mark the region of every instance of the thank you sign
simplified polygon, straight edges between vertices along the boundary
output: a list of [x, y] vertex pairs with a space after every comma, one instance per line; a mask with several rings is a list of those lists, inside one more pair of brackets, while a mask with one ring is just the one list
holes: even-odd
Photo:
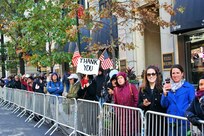
[[99, 65], [100, 65], [100, 61], [99, 59], [85, 58], [81, 58], [78, 60], [77, 71], [75, 72], [89, 75], [97, 74], [95, 75], [98, 75]]

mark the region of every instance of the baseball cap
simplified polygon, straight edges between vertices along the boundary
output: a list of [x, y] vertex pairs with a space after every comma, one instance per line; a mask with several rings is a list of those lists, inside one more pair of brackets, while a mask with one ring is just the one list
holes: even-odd
[[70, 79], [78, 79], [78, 78], [77, 74], [72, 74], [67, 78]]

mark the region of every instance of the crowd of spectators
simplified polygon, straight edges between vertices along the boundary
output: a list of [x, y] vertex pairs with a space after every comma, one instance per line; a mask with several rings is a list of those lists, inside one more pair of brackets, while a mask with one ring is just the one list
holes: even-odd
[[[92, 75], [88, 75], [73, 73], [65, 73], [62, 79], [58, 73], [49, 73], [49, 75], [43, 74], [32, 74], [34, 75], [25, 74], [21, 76], [16, 75], [14, 76], [10, 76], [5, 79], [0, 78], [0, 85], [1, 87], [5, 86], [11, 88], [21, 89], [41, 93], [47, 93], [59, 96], [63, 95], [68, 98], [78, 98], [96, 101], [104, 102], [113, 103], [121, 105], [141, 108], [145, 112], [149, 110], [165, 113], [178, 116], [187, 117], [193, 124], [199, 126], [200, 130], [201, 128], [200, 124], [198, 120], [203, 119], [204, 111], [204, 92], [203, 86], [204, 82], [203, 77], [199, 82], [199, 87], [196, 91], [190, 83], [185, 80], [184, 75], [184, 71], [181, 65], [176, 64], [172, 66], [171, 70], [169, 75], [170, 77], [169, 81], [162, 84], [162, 75], [158, 67], [152, 65], [148, 67], [143, 72], [143, 83], [139, 86], [130, 82], [125, 72], [121, 72], [115, 69], [111, 70], [108, 72], [100, 68], [96, 76]], [[184, 122], [180, 122], [180, 127], [174, 128], [181, 130], [179, 133], [181, 132], [184, 134], [189, 127]], [[175, 123], [172, 119], [170, 123]], [[172, 131], [171, 134], [174, 135], [173, 133], [177, 131]], [[191, 104], [192, 100], [194, 102]], [[200, 114], [199, 116], [196, 114]], [[173, 130], [172, 128], [169, 130]]]

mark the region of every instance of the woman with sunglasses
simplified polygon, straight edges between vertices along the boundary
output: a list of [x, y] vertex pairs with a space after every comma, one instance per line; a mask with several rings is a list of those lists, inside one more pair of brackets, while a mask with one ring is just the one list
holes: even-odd
[[[163, 92], [161, 102], [162, 107], [167, 108], [167, 113], [173, 115], [184, 117], [185, 116], [185, 112], [187, 108], [193, 100], [194, 96], [195, 96], [195, 92], [194, 88], [189, 82], [185, 81], [184, 76], [184, 71], [182, 66], [178, 64], [174, 64], [170, 70], [170, 72], [171, 82], [165, 83], [163, 87]], [[185, 135], [186, 135], [188, 127], [188, 126], [186, 123], [186, 121], [177, 120], [177, 119], [168, 118], [167, 122], [169, 122], [168, 127], [169, 125], [169, 135], [177, 135], [178, 133], [178, 136]]]
[[[161, 106], [160, 102], [163, 90], [162, 89], [161, 76], [158, 67], [151, 65], [149, 66], [148, 66], [144, 73], [143, 85], [140, 87], [139, 98], [138, 107], [141, 108], [145, 112], [149, 110], [158, 112], [162, 112], [165, 113], [166, 109]], [[161, 120], [162, 123], [163, 119], [159, 118], [160, 119], [155, 120], [156, 118], [155, 117], [151, 117], [150, 121], [148, 118], [148, 123], [146, 124], [151, 124], [148, 126], [151, 126], [150, 128], [147, 128], [147, 135], [150, 135], [155, 136], [160, 133], [163, 134], [162, 128], [159, 129], [155, 128], [156, 126], [156, 122], [159, 126], [163, 126], [158, 124]], [[150, 118], [150, 116], [147, 117]], [[153, 128], [152, 127], [153, 126], [155, 126]], [[157, 129], [157, 133], [156, 131]]]

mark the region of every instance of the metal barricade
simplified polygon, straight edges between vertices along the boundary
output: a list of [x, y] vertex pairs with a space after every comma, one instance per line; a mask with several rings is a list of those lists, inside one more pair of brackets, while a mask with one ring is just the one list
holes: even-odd
[[57, 96], [55, 95], [47, 95], [46, 93], [45, 98], [45, 115], [47, 119], [54, 121], [57, 119], [57, 112], [58, 108], [57, 110], [58, 105], [57, 107], [58, 101]]
[[52, 124], [53, 122], [53, 124], [49, 130], [45, 133], [45, 135], [49, 133], [52, 129], [53, 130], [50, 134], [51, 136], [58, 127], [58, 106], [59, 102], [57, 96], [55, 95], [47, 95], [46, 93], [45, 98], [45, 118], [51, 121]]
[[0, 106], [3, 106], [5, 104], [6, 100], [6, 87], [2, 87], [4, 88], [1, 88], [1, 99]]
[[34, 106], [35, 104], [34, 109], [34, 113], [38, 115], [43, 116], [45, 115], [45, 94], [39, 93], [34, 93], [35, 100], [34, 103], [35, 103]]
[[34, 94], [34, 92], [26, 91], [25, 94], [26, 92], [25, 100], [26, 98], [25, 105], [26, 111], [28, 111], [30, 115], [29, 115], [25, 121], [25, 122], [29, 121], [28, 122], [32, 120], [35, 116], [34, 113], [35, 101], [34, 97], [35, 99]]
[[106, 103], [103, 105], [102, 124], [102, 135], [100, 136], [141, 136], [143, 132], [143, 113], [141, 109], [137, 108], [119, 105]]
[[100, 107], [98, 102], [86, 100], [80, 99], [78, 99], [77, 102], [77, 132], [82, 134], [85, 135], [91, 135], [98, 136], [99, 134], [99, 123]]
[[22, 109], [22, 113], [25, 113], [26, 111], [26, 99], [27, 101], [26, 95], [27, 97], [26, 92], [28, 91], [24, 90], [15, 90], [19, 93], [17, 93], [19, 97], [15, 99], [18, 99], [16, 101], [18, 106], [17, 107], [13, 112], [16, 113], [21, 109]]
[[3, 89], [4, 88], [0, 87], [0, 104], [3, 100]]
[[67, 99], [66, 97], [60, 96], [58, 98], [59, 102], [58, 109], [58, 124], [59, 124], [65, 127], [72, 129], [72, 131], [70, 135], [72, 134], [76, 134], [76, 129], [75, 131], [76, 125], [76, 124], [77, 104], [76, 99]]
[[19, 109], [20, 111], [21, 103], [20, 104], [21, 97], [21, 91], [23, 90], [14, 90], [14, 103], [16, 104], [16, 108], [14, 109], [12, 113], [16, 113]]
[[[147, 111], [145, 115], [145, 132], [144, 134], [148, 136], [169, 136], [201, 136], [201, 131], [200, 133], [197, 127], [191, 125], [187, 118], [163, 113], [151, 111]], [[202, 125], [201, 124], [203, 130], [203, 124]], [[204, 135], [203, 133], [202, 135]]]
[[45, 105], [48, 103], [45, 103], [45, 94], [39, 93], [34, 93], [35, 100], [34, 98], [35, 101], [33, 102], [35, 103], [34, 106], [35, 104], [34, 109], [34, 115], [35, 113], [38, 117], [39, 115], [41, 119], [38, 121], [34, 127], [38, 126], [38, 129], [45, 121]]
[[12, 95], [13, 89], [11, 88], [6, 88], [6, 97], [5, 101], [7, 102], [4, 106], [4, 108], [9, 108], [7, 107], [11, 106], [12, 102], [11, 103], [12, 99]]

